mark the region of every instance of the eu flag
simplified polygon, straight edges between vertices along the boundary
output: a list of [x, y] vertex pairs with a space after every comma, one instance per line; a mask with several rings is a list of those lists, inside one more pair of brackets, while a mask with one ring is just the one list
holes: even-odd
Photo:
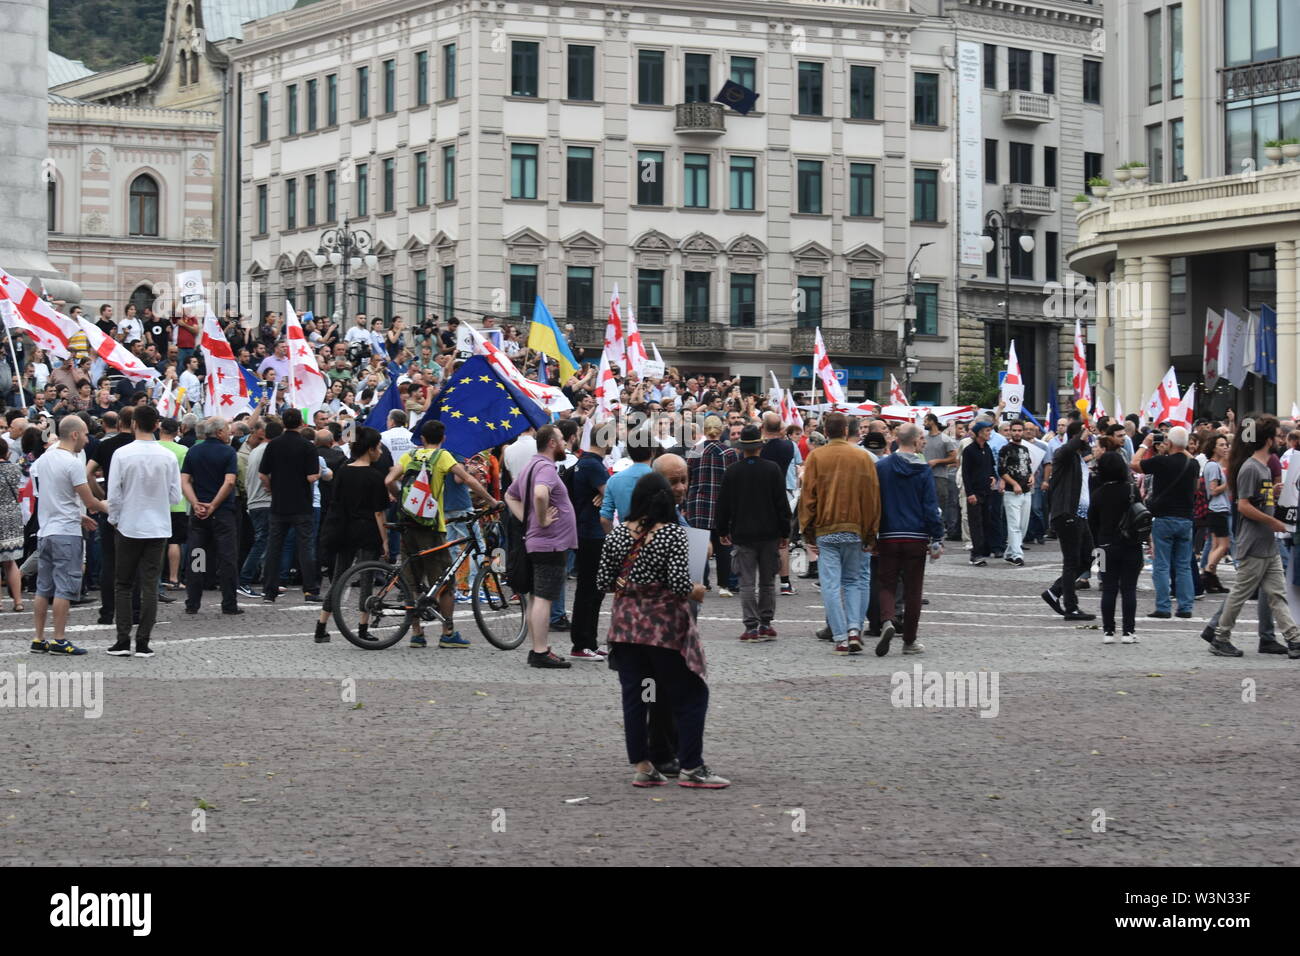
[[1277, 384], [1277, 316], [1275, 310], [1267, 305], [1261, 305], [1260, 318], [1257, 331], [1255, 370], [1273, 384]]
[[549, 415], [527, 397], [509, 380], [498, 374], [485, 356], [475, 355], [449, 375], [437, 401], [426, 417], [438, 417], [447, 429], [443, 447], [457, 455], [468, 458], [484, 450], [512, 440], [527, 429], [540, 427], [550, 421]]
[[243, 366], [238, 366], [246, 386], [250, 406], [255, 409], [264, 398], [268, 397], [268, 389], [260, 379], [251, 371]]
[[715, 98], [715, 102], [719, 102], [730, 107], [741, 114], [749, 114], [755, 107], [760, 94], [736, 82], [728, 80]]

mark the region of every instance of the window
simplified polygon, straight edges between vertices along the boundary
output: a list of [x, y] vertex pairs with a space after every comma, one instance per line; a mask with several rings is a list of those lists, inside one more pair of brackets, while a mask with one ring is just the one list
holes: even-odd
[[511, 199], [537, 199], [537, 190], [538, 145], [534, 144], [524, 144], [516, 143], [511, 146]]
[[264, 91], [258, 93], [258, 142], [265, 142], [269, 140], [269, 93]]
[[414, 271], [415, 289], [415, 317], [417, 322], [425, 322], [428, 317], [427, 301], [428, 297], [428, 276], [426, 268]]
[[331, 316], [335, 316], [337, 311], [337, 286], [333, 282], [325, 286], [325, 314]]
[[1033, 281], [1034, 277], [1034, 250], [1025, 251], [1019, 242], [1022, 237], [1033, 237], [1033, 232], [1011, 228], [1009, 241], [1010, 263], [1010, 274], [1012, 279]]
[[857, 330], [872, 330], [874, 326], [874, 280], [855, 278], [850, 280], [849, 311], [850, 328]]
[[369, 68], [363, 66], [356, 69], [356, 112], [358, 120], [369, 117]]
[[567, 151], [566, 166], [566, 197], [569, 202], [580, 202], [589, 203], [594, 201], [594, 147], [570, 146]]
[[797, 320], [798, 328], [810, 328], [820, 326], [822, 319], [822, 294], [823, 278], [818, 276], [799, 276], [797, 280], [798, 297], [796, 302], [800, 307]]
[[355, 178], [356, 215], [362, 217], [368, 216], [368, 164], [360, 164], [356, 165]]
[[368, 308], [367, 289], [364, 280], [356, 280], [355, 285], [354, 299], [357, 312], [364, 313], [368, 313]]
[[851, 163], [849, 169], [850, 192], [849, 215], [857, 217], [872, 217], [876, 214], [874, 208], [875, 188], [875, 165], [868, 163]]
[[642, 105], [664, 105], [664, 52], [659, 50], [639, 50], [638, 55], [638, 95], [637, 102]]
[[1045, 281], [1059, 281], [1059, 236], [1057, 232], [1047, 231], [1044, 236], [1045, 242]]
[[644, 206], [664, 206], [664, 186], [663, 181], [664, 155], [663, 151], [650, 151], [642, 150], [638, 152], [637, 173], [637, 204]]
[[326, 126], [336, 126], [338, 122], [338, 86], [336, 74], [331, 74], [326, 77]]
[[457, 58], [457, 51], [455, 42], [442, 46], [444, 80], [443, 81], [443, 99], [450, 99], [456, 98], [457, 94], [456, 76]]
[[1087, 193], [1091, 194], [1091, 187], [1086, 187], [1087, 181], [1093, 178], [1102, 176], [1102, 171], [1104, 158], [1104, 154], [1100, 153], [1084, 152], [1084, 181]]
[[663, 300], [664, 270], [639, 269], [637, 273], [637, 298], [636, 309], [639, 323], [647, 325], [661, 325], [663, 321]]
[[998, 173], [999, 141], [995, 139], [984, 139], [984, 182], [992, 184], [998, 183]]
[[876, 71], [874, 66], [852, 65], [850, 70], [849, 109], [850, 119], [875, 119], [875, 101]]
[[442, 148], [442, 165], [443, 201], [447, 202], [454, 201], [456, 197], [456, 145], [449, 145]]
[[1181, 118], [1170, 122], [1170, 141], [1172, 157], [1171, 182], [1180, 182], [1186, 179], [1184, 167], [1184, 122]]
[[733, 56], [731, 60], [731, 70], [730, 77], [731, 81], [751, 90], [757, 90], [756, 72], [757, 68], [757, 61], [755, 57]]
[[396, 61], [391, 59], [383, 62], [383, 110], [384, 114], [396, 112]]
[[1057, 156], [1058, 152], [1056, 147], [1044, 147], [1044, 173], [1043, 186], [1056, 188], [1058, 184], [1057, 176], [1058, 164]]
[[920, 222], [938, 222], [938, 169], [915, 169], [914, 174], [913, 219]]
[[264, 184], [257, 186], [256, 195], [256, 217], [257, 227], [256, 231], [258, 235], [265, 235], [269, 232], [268, 217], [268, 186]]
[[1085, 103], [1096, 104], [1101, 104], [1102, 90], [1102, 65], [1100, 61], [1092, 60], [1083, 60], [1083, 99]]
[[297, 290], [293, 288], [286, 288], [285, 293], [285, 297], [288, 303], [297, 311], [301, 312], [301, 305], [297, 297]]
[[821, 214], [823, 206], [823, 162], [815, 160], [799, 160], [797, 166], [797, 211], [802, 214]]
[[415, 204], [418, 208], [428, 205], [428, 153], [422, 151], [415, 154], [414, 159], [414, 192]]
[[332, 223], [337, 222], [337, 173], [333, 170], [328, 170], [325, 175], [325, 221]]
[[566, 318], [572, 321], [591, 321], [594, 313], [594, 269], [590, 267], [571, 267], [567, 268], [566, 283]]
[[386, 325], [391, 325], [394, 315], [394, 277], [391, 273], [381, 276], [382, 300], [382, 314]]
[[578, 101], [592, 101], [596, 98], [594, 94], [595, 74], [595, 47], [586, 45], [570, 45], [568, 49], [568, 99]]
[[285, 229], [290, 230], [297, 229], [297, 211], [298, 199], [297, 188], [298, 184], [296, 179], [285, 180]]
[[1300, 7], [1292, 0], [1224, 0], [1225, 41], [1225, 57], [1229, 66], [1300, 55]]
[[426, 106], [429, 102], [429, 51], [418, 51], [415, 56], [416, 74], [416, 91], [415, 101], [417, 106]]
[[1161, 124], [1153, 124], [1146, 127], [1146, 148], [1147, 162], [1149, 169], [1149, 182], [1154, 183], [1163, 182], [1163, 129]]
[[1183, 21], [1181, 5], [1170, 6], [1169, 13], [1170, 53], [1170, 98], [1179, 98], [1183, 97], [1183, 76], [1184, 72], [1182, 27]]
[[823, 64], [819, 62], [799, 62], [798, 67], [798, 111], [800, 115], [813, 116], [823, 116]]
[[1156, 10], [1146, 14], [1145, 19], [1148, 65], [1148, 104], [1161, 103], [1163, 91], [1163, 79], [1161, 23], [1161, 10]]
[[986, 254], [985, 260], [986, 276], [990, 278], [997, 278], [999, 274], [1000, 252], [999, 248], [1000, 230], [995, 227], [987, 226], [984, 231], [984, 235], [989, 237], [993, 241], [993, 246]]
[[386, 213], [395, 211], [395, 192], [396, 178], [395, 169], [396, 159], [386, 157], [383, 161], [382, 174], [383, 204], [382, 211]]
[[511, 95], [521, 97], [538, 97], [539, 43], [532, 41], [512, 41], [511, 60]]
[[730, 276], [730, 326], [752, 328], [756, 326], [756, 297], [757, 275], [733, 273]]
[[1017, 48], [1008, 48], [1008, 89], [1013, 90], [1032, 91], [1031, 64], [1031, 51]]
[[684, 101], [688, 103], [697, 102], [710, 102], [712, 98], [710, 88], [711, 56], [707, 54], [687, 53], [684, 60]]
[[985, 89], [997, 90], [997, 46], [992, 44], [983, 44], [983, 85]]
[[306, 105], [306, 128], [309, 133], [318, 130], [318, 80], [312, 79], [307, 81], [305, 88]]
[[1056, 76], [1056, 58], [1055, 54], [1043, 52], [1042, 57], [1042, 92], [1045, 94], [1055, 94]]
[[1013, 142], [1009, 143], [1009, 170], [1010, 182], [1020, 184], [1033, 184], [1032, 168], [1033, 164], [1033, 149], [1032, 144]]
[[938, 284], [918, 282], [913, 285], [916, 312], [915, 327], [916, 334], [925, 335], [938, 335]]
[[733, 156], [730, 160], [730, 208], [734, 210], [755, 210], [756, 172], [756, 158], [751, 156]]
[[292, 136], [298, 134], [298, 84], [289, 84], [286, 89], [286, 135]]
[[446, 316], [450, 317], [454, 308], [455, 292], [455, 265], [442, 266], [442, 288], [443, 308]]
[[306, 226], [313, 226], [317, 225], [317, 175], [307, 175], [305, 178]]
[[712, 273], [687, 271], [684, 275], [684, 309], [685, 321], [690, 324], [707, 324], [710, 320], [710, 293]]
[[516, 319], [530, 319], [537, 295], [537, 266], [512, 264], [510, 268], [510, 303], [511, 315]]
[[315, 314], [316, 287], [313, 285], [308, 285], [304, 287], [301, 303], [301, 311], [304, 313], [310, 313]]
[[47, 184], [47, 231], [52, 232], [56, 232], [56, 220], [57, 200], [56, 183], [51, 179]]
[[929, 126], [939, 126], [939, 75], [931, 73], [915, 73], [914, 80], [913, 124]]
[[684, 157], [683, 165], [684, 179], [684, 205], [693, 208], [708, 208], [710, 204], [709, 186], [710, 158], [709, 154], [699, 154], [687, 153]]

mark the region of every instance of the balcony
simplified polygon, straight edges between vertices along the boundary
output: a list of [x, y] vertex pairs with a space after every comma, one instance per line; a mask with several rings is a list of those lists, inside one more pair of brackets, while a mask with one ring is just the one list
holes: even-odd
[[1245, 99], [1261, 96], [1270, 96], [1300, 90], [1300, 57], [1287, 57], [1220, 69], [1222, 98], [1227, 101]]
[[719, 325], [700, 323], [678, 323], [676, 327], [676, 343], [678, 351], [722, 351], [726, 349], [726, 327]]
[[[822, 336], [829, 354], [840, 356], [872, 357], [893, 363], [898, 361], [901, 355], [899, 335], [894, 331], [822, 328]], [[796, 328], [791, 330], [791, 351], [797, 355], [813, 355], [816, 328]]]
[[1021, 184], [1009, 184], [1004, 186], [1004, 204], [1008, 211], [1031, 216], [1042, 216], [1055, 214], [1057, 210], [1057, 196], [1058, 192], [1056, 188]]
[[1056, 103], [1054, 95], [1040, 94], [1017, 90], [1009, 90], [1003, 93], [1004, 100], [1002, 117], [1005, 122], [1033, 124], [1049, 123], [1056, 118]]
[[723, 104], [698, 102], [677, 104], [675, 108], [675, 132], [687, 134], [720, 135], [726, 132]]

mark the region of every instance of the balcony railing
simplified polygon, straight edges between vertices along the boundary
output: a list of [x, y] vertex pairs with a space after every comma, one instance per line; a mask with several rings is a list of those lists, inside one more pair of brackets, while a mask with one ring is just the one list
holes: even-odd
[[1052, 121], [1056, 117], [1055, 97], [1048, 94], [1040, 94], [1017, 90], [1009, 90], [1004, 93], [1003, 120], [1007, 122], [1044, 123]]
[[714, 135], [725, 133], [724, 108], [722, 104], [697, 102], [677, 104], [675, 116], [675, 131], [679, 133], [697, 133]]
[[1300, 90], [1300, 55], [1224, 68], [1220, 70], [1222, 96], [1223, 100], [1237, 100], [1268, 95], [1275, 95]]
[[678, 323], [676, 329], [677, 350], [715, 350], [720, 351], [726, 349], [726, 328], [718, 325], [699, 323]]
[[[894, 361], [901, 355], [897, 331], [822, 328], [822, 335], [828, 352], [833, 355], [869, 356]], [[814, 347], [816, 328], [796, 328], [791, 331], [791, 349], [793, 353], [812, 355]]]
[[1020, 184], [1009, 184], [1004, 186], [1004, 202], [1008, 210], [1034, 216], [1054, 214], [1057, 210], [1057, 188]]

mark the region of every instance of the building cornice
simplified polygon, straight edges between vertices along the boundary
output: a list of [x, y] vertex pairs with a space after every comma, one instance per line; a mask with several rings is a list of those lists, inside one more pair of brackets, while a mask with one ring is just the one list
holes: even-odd
[[1103, 29], [1104, 22], [1101, 8], [1080, 4], [1047, 0], [961, 0], [960, 6], [948, 10], [949, 15], [960, 26], [1002, 34], [1068, 42], [1078, 44], [1094, 42], [1093, 32]]
[[116, 106], [95, 104], [60, 104], [50, 103], [49, 108], [49, 122], [52, 127], [59, 124], [97, 125], [109, 128], [132, 127], [155, 129], [173, 128], [193, 131], [220, 132], [222, 128], [215, 113], [198, 111]]

